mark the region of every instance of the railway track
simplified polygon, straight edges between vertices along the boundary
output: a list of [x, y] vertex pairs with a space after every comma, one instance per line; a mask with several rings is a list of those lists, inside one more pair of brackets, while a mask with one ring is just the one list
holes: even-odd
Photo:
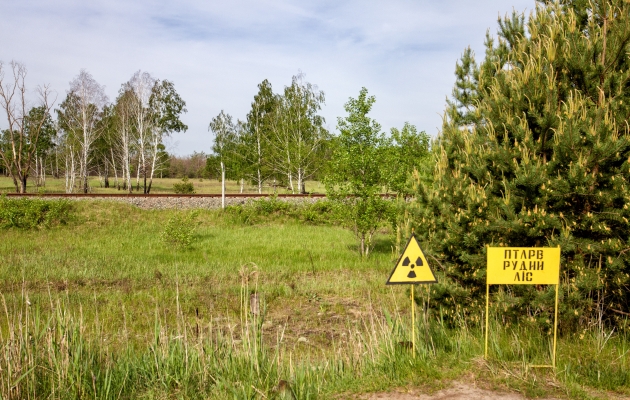
[[[70, 194], [66, 193], [26, 193], [22, 194], [18, 193], [0, 193], [0, 195], [6, 195], [9, 197], [26, 197], [79, 198], [221, 198], [222, 194], [180, 194], [158, 193], [154, 194], [118, 193], [90, 193], [86, 194], [80, 193], [74, 193]], [[327, 194], [268, 194], [246, 193], [226, 193], [225, 198], [267, 198], [271, 197], [286, 198], [325, 198]], [[385, 198], [396, 197], [396, 194], [380, 194]]]
[[[57, 198], [61, 197], [66, 198], [221, 198], [222, 194], [178, 194], [158, 193], [154, 194], [118, 193], [102, 193], [104, 194], [92, 193], [84, 194], [74, 193], [70, 194], [66, 193], [27, 193], [23, 194], [17, 193], [3, 193], [10, 197], [50, 197]], [[271, 194], [237, 193], [226, 194], [225, 195], [226, 198], [267, 198], [275, 196], [279, 198], [325, 198], [326, 194], [279, 194], [275, 195]]]

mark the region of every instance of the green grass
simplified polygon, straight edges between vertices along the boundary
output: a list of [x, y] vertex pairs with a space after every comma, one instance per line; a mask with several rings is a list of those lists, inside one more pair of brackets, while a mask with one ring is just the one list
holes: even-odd
[[[68, 225], [36, 230], [2, 230], [0, 251], [0, 398], [263, 398], [346, 398], [361, 393], [413, 386], [434, 390], [454, 379], [474, 379], [489, 387], [511, 388], [532, 397], [547, 395], [572, 398], [608, 398], [612, 392], [630, 394], [629, 337], [594, 323], [581, 332], [563, 334], [558, 341], [558, 370], [531, 370], [529, 364], [549, 363], [550, 336], [536, 325], [505, 326], [498, 311], [493, 310], [489, 361], [483, 360], [483, 337], [480, 320], [471, 322], [462, 316], [448, 316], [455, 326], [448, 325], [438, 312], [430, 314], [425, 322], [420, 301], [416, 329], [417, 354], [409, 352], [410, 308], [408, 287], [383, 285], [395, 261], [393, 233], [385, 227], [379, 232], [374, 252], [368, 260], [360, 260], [352, 232], [330, 224], [311, 225], [271, 213], [253, 225], [236, 223], [233, 217], [219, 211], [199, 211], [198, 224], [190, 249], [169, 248], [159, 237], [168, 220], [179, 211], [148, 211], [117, 203], [89, 201], [76, 203], [76, 218]], [[250, 295], [260, 296], [260, 314], [250, 313]]]
[[[56, 179], [50, 176], [47, 178], [44, 186], [36, 187], [34, 179], [27, 180], [27, 192], [32, 193], [65, 193], [65, 180], [62, 178]], [[190, 179], [189, 182], [193, 184], [197, 194], [217, 194], [221, 193], [221, 188], [220, 181], [209, 179]], [[174, 193], [173, 185], [177, 183], [181, 183], [181, 179], [173, 178], [154, 178], [152, 186], [151, 193]], [[124, 193], [124, 191], [116, 189], [114, 179], [110, 177], [110, 183], [111, 187], [106, 189], [98, 177], [90, 177], [89, 184], [92, 193], [100, 194], [109, 193]], [[0, 176], [0, 193], [12, 193], [16, 191], [11, 178]], [[325, 193], [324, 185], [320, 182], [316, 181], [307, 181], [305, 185], [307, 191], [311, 193]], [[240, 193], [240, 182], [234, 181], [226, 181], [226, 193]], [[278, 193], [283, 194], [291, 192], [283, 187], [279, 187], [274, 191], [273, 187], [268, 185], [263, 188], [263, 193], [267, 194]], [[245, 183], [243, 193], [257, 193], [257, 187]], [[133, 179], [134, 193], [137, 193], [135, 179]], [[140, 193], [142, 193], [142, 182], [141, 180]]]

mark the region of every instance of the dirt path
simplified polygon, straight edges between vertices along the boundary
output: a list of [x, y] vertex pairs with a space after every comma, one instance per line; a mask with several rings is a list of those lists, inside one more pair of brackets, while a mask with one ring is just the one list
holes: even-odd
[[[419, 390], [409, 393], [401, 392], [379, 393], [371, 394], [363, 398], [366, 400], [523, 400], [527, 397], [516, 393], [493, 391], [479, 388], [472, 384], [461, 382], [453, 382], [451, 387], [436, 392], [432, 394], [422, 394]], [[541, 400], [558, 400], [554, 398], [547, 398]]]

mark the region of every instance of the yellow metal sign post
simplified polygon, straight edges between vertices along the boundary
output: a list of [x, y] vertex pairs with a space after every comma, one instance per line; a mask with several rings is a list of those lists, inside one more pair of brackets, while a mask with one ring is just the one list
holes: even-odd
[[517, 284], [524, 285], [539, 285], [544, 284], [556, 286], [555, 296], [554, 327], [552, 365], [534, 365], [530, 367], [548, 367], [555, 368], [556, 364], [557, 325], [558, 319], [558, 300], [560, 257], [560, 247], [552, 248], [497, 247], [487, 247], [487, 254], [486, 316], [485, 325], [485, 358], [488, 358], [489, 301], [489, 289], [490, 285], [508, 284], [513, 285]]
[[414, 284], [419, 284], [436, 283], [437, 280], [422, 251], [413, 233], [410, 238], [394, 269], [391, 273], [386, 283], [387, 285], [398, 284], [411, 284], [411, 302], [412, 324], [412, 350], [415, 358], [415, 312], [414, 289]]

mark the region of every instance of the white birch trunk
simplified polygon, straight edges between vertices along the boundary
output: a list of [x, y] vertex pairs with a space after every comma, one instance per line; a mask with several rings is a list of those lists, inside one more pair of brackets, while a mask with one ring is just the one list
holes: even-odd
[[302, 192], [303, 184], [303, 173], [302, 168], [298, 168], [297, 175], [297, 182], [298, 192], [300, 193]]
[[113, 147], [111, 147], [110, 150], [112, 167], [114, 171], [115, 185], [118, 191], [120, 189], [118, 177], [118, 173], [116, 165], [115, 158], [113, 150]]
[[222, 209], [226, 208], [225, 207], [225, 167], [223, 161], [221, 161], [221, 171], [222, 175], [221, 182], [222, 204]]
[[66, 156], [65, 163], [65, 191], [66, 193], [70, 193], [72, 192], [68, 190], [69, 188], [69, 171], [68, 160]]
[[46, 169], [44, 160], [40, 157], [41, 179], [41, 184], [44, 188], [45, 187], [46, 181]]

